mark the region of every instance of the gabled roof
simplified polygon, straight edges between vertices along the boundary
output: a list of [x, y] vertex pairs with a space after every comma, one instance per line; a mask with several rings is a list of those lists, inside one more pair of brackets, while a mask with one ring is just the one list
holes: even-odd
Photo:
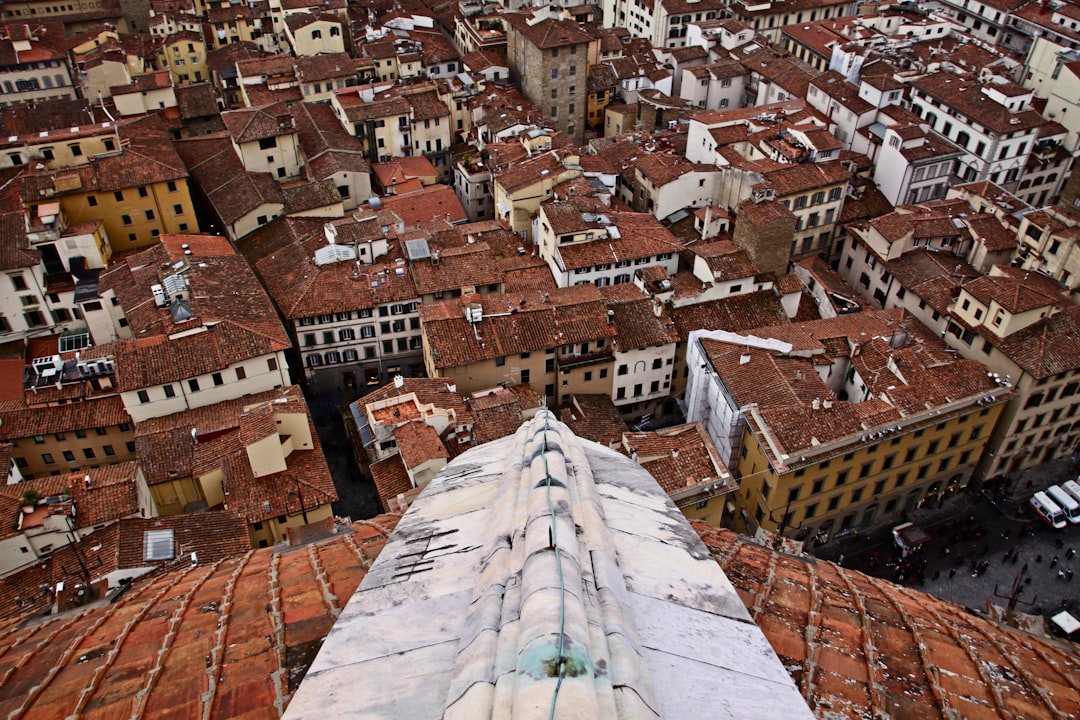
[[221, 116], [232, 139], [237, 145], [294, 133], [295, 129], [289, 110], [283, 102], [258, 108], [248, 108], [224, 112]]
[[557, 289], [549, 293], [533, 292], [483, 296], [474, 298], [483, 308], [483, 319], [473, 326], [465, 318], [461, 302], [451, 301], [421, 306], [420, 313], [430, 345], [430, 351], [436, 367], [441, 368], [460, 366], [501, 356], [538, 351], [565, 345], [610, 338], [615, 335], [615, 327], [607, 322], [606, 310], [598, 289], [591, 284]]
[[529, 24], [529, 16], [521, 13], [507, 13], [503, 15], [513, 28], [522, 35], [536, 48], [542, 50], [590, 43], [593, 39], [576, 23], [570, 20], [547, 19], [533, 24]]
[[283, 198], [278, 184], [269, 173], [247, 173], [230, 140], [222, 134], [201, 136], [175, 141], [174, 147], [187, 164], [193, 179], [208, 199], [214, 210], [226, 225], [231, 225], [245, 215], [265, 205], [283, 204]]

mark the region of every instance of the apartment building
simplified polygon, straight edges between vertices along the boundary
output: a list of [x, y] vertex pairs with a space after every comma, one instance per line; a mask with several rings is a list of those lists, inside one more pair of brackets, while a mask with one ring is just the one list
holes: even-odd
[[345, 34], [348, 24], [335, 14], [314, 12], [300, 12], [287, 15], [283, 27], [286, 41], [294, 56], [312, 56], [328, 53], [344, 53], [346, 49]]
[[[404, 258], [386, 259], [390, 244], [405, 227], [390, 213], [366, 213], [335, 220], [323, 218], [291, 218], [278, 220], [244, 238], [239, 245], [271, 295], [300, 354], [308, 384], [316, 391], [342, 394], [363, 387], [378, 387], [398, 375], [413, 377], [422, 375], [421, 334], [418, 291]], [[299, 267], [307, 268], [307, 276], [292, 271]]]
[[920, 203], [944, 198], [949, 188], [949, 180], [953, 175], [956, 164], [964, 156], [964, 151], [931, 130], [929, 125], [924, 123], [900, 123], [884, 129], [884, 138], [879, 150], [874, 168], [874, 180], [879, 190], [892, 205]]
[[1076, 290], [1080, 285], [1080, 214], [1074, 206], [1055, 205], [1024, 214], [1016, 235], [1019, 242], [1019, 266], [1024, 269], [1034, 271], [1060, 282], [1065, 288]]
[[806, 0], [802, 2], [793, 3], [770, 0], [740, 0], [729, 4], [727, 9], [732, 18], [751, 28], [770, 42], [779, 45], [781, 41], [781, 27], [820, 20], [833, 19], [855, 14], [852, 4], [846, 0]]
[[[88, 140], [57, 137], [50, 154], [42, 146], [41, 153], [56, 160], [56, 169], [39, 169], [36, 163], [28, 165], [26, 174], [21, 178], [23, 204], [35, 215], [40, 205], [58, 203], [70, 226], [99, 219], [114, 253], [140, 248], [156, 242], [163, 235], [199, 231], [199, 226], [187, 185], [188, 171], [170, 143], [163, 122], [155, 115], [120, 122], [114, 127], [114, 136], [98, 135]], [[62, 165], [60, 142], [64, 148], [62, 152], [78, 164]]]
[[341, 126], [329, 105], [305, 102], [294, 105], [291, 110], [303, 161], [303, 169], [309, 179], [317, 182], [331, 181], [342, 201], [344, 211], [352, 211], [372, 196], [370, 166], [365, 158], [363, 144]]
[[202, 32], [190, 31], [182, 31], [168, 35], [162, 39], [154, 54], [155, 66], [160, 69], [167, 69], [170, 73], [173, 83], [179, 85], [209, 81], [209, 75], [206, 64], [207, 48]]
[[929, 127], [965, 152], [957, 163], [956, 174], [964, 181], [990, 181], [1010, 191], [1015, 191], [1031, 151], [1045, 122], [1042, 116], [1030, 106], [1033, 96], [1032, 92], [1002, 78], [984, 80], [945, 71], [939, 71], [914, 80], [911, 93], [912, 111], [923, 119]]
[[[94, 356], [105, 354], [127, 411], [134, 423], [289, 385], [285, 351], [290, 347], [289, 338], [275, 317], [272, 303], [242, 256], [221, 236], [164, 236], [160, 243], [110, 267], [100, 275], [98, 293], [80, 302], [95, 346]], [[78, 370], [72, 380], [81, 381], [87, 370]], [[64, 379], [70, 370], [64, 363]]]
[[611, 20], [604, 24], [627, 28], [634, 37], [645, 38], [656, 48], [679, 48], [687, 46], [687, 34], [690, 23], [714, 19], [723, 16], [726, 4], [717, 0], [709, 0], [689, 2], [685, 0], [661, 0], [653, 4], [626, 0], [605, 0], [605, 17]]
[[529, 385], [551, 403], [560, 403], [576, 393], [610, 395], [614, 362], [612, 338], [617, 334], [599, 290], [593, 284], [550, 290], [463, 297], [459, 300], [425, 305], [420, 308], [425, 367], [428, 377], [438, 377], [455, 384], [459, 392], [467, 393], [505, 383]]
[[609, 321], [615, 326], [614, 349], [614, 375], [612, 379], [610, 394], [621, 414], [630, 421], [673, 414], [675, 405], [671, 399], [676, 363], [676, 351], [679, 335], [669, 308], [657, 299], [650, 297], [633, 283], [603, 287], [601, 294], [607, 304]]
[[289, 539], [289, 533], [308, 525], [332, 523], [333, 512], [330, 504], [338, 498], [312, 418], [299, 387], [288, 385], [140, 421], [135, 432], [139, 461], [158, 513], [164, 517], [215, 509], [235, 516], [246, 526], [251, 548], [267, 547]]
[[[77, 400], [60, 405], [55, 404], [53, 399], [39, 398], [36, 375], [28, 388], [24, 379], [24, 370], [28, 365], [17, 361], [4, 361], [5, 382], [23, 394], [0, 413], [0, 439], [12, 444], [11, 457], [23, 478], [43, 477], [92, 469], [136, 459], [134, 425], [116, 391], [103, 387], [98, 391], [88, 387], [79, 389]], [[39, 356], [31, 359], [30, 368], [41, 367], [44, 358], [61, 357], [58, 351], [54, 356]]]
[[331, 102], [331, 106], [342, 125], [362, 141], [367, 159], [371, 163], [388, 161], [391, 157], [412, 154], [413, 148], [411, 131], [411, 107], [405, 98], [387, 93], [380, 93], [367, 100], [357, 91], [337, 92]]
[[1008, 386], [987, 375], [986, 365], [957, 357], [901, 310], [850, 313], [833, 319], [771, 326], [743, 333], [692, 331], [688, 349], [687, 419], [702, 422], [741, 488], [729, 498], [736, 508], [732, 523], [749, 535], [762, 530], [822, 543], [839, 530], [884, 524], [930, 500], [938, 500], [967, 485], [1006, 402], [1013, 396]]
[[841, 214], [851, 175], [844, 165], [836, 161], [795, 164], [764, 172], [761, 190], [772, 195], [774, 199], [794, 214], [796, 219], [795, 231], [791, 244], [791, 257], [795, 258], [820, 253], [828, 254], [831, 250], [832, 238]]
[[283, 102], [263, 107], [224, 112], [221, 116], [233, 145], [243, 164], [247, 173], [268, 173], [277, 180], [294, 179], [301, 174], [301, 160], [297, 130], [290, 110]]
[[555, 186], [581, 175], [580, 156], [568, 150], [550, 150], [537, 154], [530, 152], [528, 158], [513, 164], [505, 169], [494, 173], [494, 200], [496, 219], [504, 226], [528, 240], [533, 237], [533, 220], [540, 208], [542, 201], [553, 197]]
[[156, 515], [155, 508], [140, 467], [133, 461], [87, 472], [66, 473], [57, 477], [23, 481], [15, 485], [0, 486], [0, 494], [7, 509], [17, 512], [3, 519], [10, 520], [11, 527], [0, 540], [0, 575], [10, 582], [10, 576], [32, 564], [49, 561], [53, 553], [100, 529], [116, 524], [126, 518], [136, 518]]
[[63, 24], [56, 21], [45, 21], [28, 18], [20, 22], [10, 22], [0, 27], [0, 106], [9, 106], [26, 102], [53, 99], [74, 99], [77, 95], [68, 58]]
[[[233, 141], [222, 132], [214, 135], [194, 137], [176, 141], [173, 147], [187, 167], [192, 181], [192, 186], [213, 226], [220, 228], [225, 235], [234, 242], [283, 214], [285, 209], [285, 201], [281, 188], [272, 173], [248, 173]], [[263, 162], [273, 156], [262, 156]]]
[[539, 256], [548, 264], [559, 288], [589, 283], [600, 286], [632, 282], [634, 269], [655, 264], [663, 266], [668, 273], [673, 275], [677, 269], [682, 242], [649, 214], [610, 210], [591, 198], [574, 195], [564, 198], [547, 200], [542, 203], [534, 227], [534, 234]]
[[476, 416], [454, 386], [441, 379], [407, 378], [397, 376], [389, 383], [375, 390], [349, 406], [354, 422], [349, 432], [353, 437], [354, 449], [363, 462], [368, 463], [383, 507], [389, 511], [402, 511], [451, 457], [472, 446]]
[[1080, 402], [1075, 396], [1080, 386], [1080, 362], [1075, 340], [1080, 308], [1062, 296], [1061, 286], [1033, 272], [998, 265], [988, 275], [962, 285], [952, 309], [946, 341], [962, 355], [977, 358], [1015, 388], [1015, 400], [1006, 407], [980, 468], [986, 478], [1001, 473], [1017, 473], [1049, 460], [1071, 456], [1080, 440], [1080, 426], [1076, 422]]
[[724, 521], [726, 497], [736, 491], [738, 487], [701, 423], [690, 423], [654, 431], [624, 432], [619, 450], [627, 454], [652, 475], [687, 518], [701, 520], [718, 528]]

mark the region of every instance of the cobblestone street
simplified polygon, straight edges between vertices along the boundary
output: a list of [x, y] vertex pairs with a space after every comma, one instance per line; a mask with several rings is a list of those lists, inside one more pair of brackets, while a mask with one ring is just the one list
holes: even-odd
[[[1070, 525], [1059, 531], [1042, 522], [1026, 506], [1032, 492], [1077, 476], [1070, 459], [1055, 461], [1025, 472], [1011, 484], [1011, 492], [1000, 502], [995, 502], [976, 489], [969, 489], [946, 500], [941, 507], [922, 507], [908, 518], [932, 536], [922, 549], [904, 561], [892, 541], [891, 527], [877, 528], [872, 533], [838, 540], [816, 550], [815, 555], [876, 576], [900, 582], [982, 612], [988, 599], [998, 606], [1006, 605], [1014, 583], [1026, 564], [1027, 569], [1020, 581], [1030, 578], [1018, 595], [1017, 611], [1052, 614], [1068, 603], [1080, 608], [1080, 577], [1065, 579], [1058, 574], [1070, 569], [1080, 575], [1080, 555], [1067, 559], [1070, 548], [1080, 554], [1080, 525]], [[1006, 553], [1016, 553], [1016, 560], [1005, 560]], [[982, 564], [985, 568], [980, 574], [973, 571]]]

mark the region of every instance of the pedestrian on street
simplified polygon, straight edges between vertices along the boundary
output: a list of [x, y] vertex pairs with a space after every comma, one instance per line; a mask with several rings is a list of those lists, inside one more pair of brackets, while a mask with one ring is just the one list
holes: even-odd
[[1059, 538], [1055, 538], [1054, 542], [1056, 548], [1061, 549], [1063, 546], [1063, 541]]
[[1042, 559], [1042, 554], [1037, 554], [1035, 559], [1036, 563], [1041, 563]]
[[1052, 568], [1056, 566], [1058, 562], [1058, 556], [1054, 555], [1051, 560], [1049, 566]]
[[1071, 547], [1066, 550], [1066, 551], [1065, 555], [1067, 559], [1070, 559], [1076, 554], [1074, 549]]
[[1066, 579], [1066, 580], [1071, 581], [1071, 580], [1073, 576], [1073, 570], [1070, 568], [1066, 568], [1066, 573], [1065, 571]]
[[950, 569], [949, 574], [949, 578], [951, 579], [955, 577], [957, 570], [955, 567]]
[[1012, 554], [1012, 560], [1013, 564], [1017, 564], [1019, 556], [1019, 552], [1014, 550]]

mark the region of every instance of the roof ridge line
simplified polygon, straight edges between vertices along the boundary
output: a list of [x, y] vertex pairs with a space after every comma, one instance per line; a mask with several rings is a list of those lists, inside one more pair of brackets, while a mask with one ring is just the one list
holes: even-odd
[[143, 717], [148, 699], [163, 673], [164, 663], [169, 656], [174, 645], [172, 641], [176, 636], [185, 614], [194, 596], [222, 561], [218, 562], [205, 566], [205, 572], [195, 585], [183, 598], [171, 617], [169, 630], [162, 639], [162, 647], [159, 649], [154, 667], [149, 671], [147, 681], [143, 688], [136, 692], [137, 703], [132, 712], [132, 718], [139, 718]]
[[255, 554], [254, 550], [249, 550], [245, 555], [241, 556], [241, 560], [230, 576], [223, 591], [223, 600], [220, 608], [221, 612], [217, 629], [215, 633], [215, 643], [210, 649], [206, 670], [208, 685], [207, 691], [200, 696], [203, 707], [202, 717], [206, 718], [211, 715], [218, 697], [217, 690], [222, 674], [222, 660], [224, 652], [232, 606], [234, 601], [233, 596], [238, 579]]
[[860, 616], [860, 631], [862, 638], [862, 646], [868, 678], [868, 688], [874, 710], [886, 711], [889, 705], [888, 701], [883, 695], [879, 680], [881, 676], [880, 670], [881, 664], [877, 659], [877, 654], [870, 635], [867, 618], [868, 613], [863, 595], [855, 586], [841, 565], [837, 565], [836, 569], [839, 577], [852, 595], [853, 600]]
[[285, 629], [283, 620], [282, 597], [283, 592], [280, 582], [280, 570], [281, 554], [274, 551], [268, 570], [268, 583], [271, 597], [267, 615], [272, 625], [272, 648], [277, 657], [278, 668], [270, 674], [270, 679], [274, 692], [274, 706], [280, 716], [284, 711], [289, 699], [290, 694], [282, 690], [283, 686], [282, 677], [286, 672], [286, 654]]
[[[973, 625], [972, 627], [990, 643], [994, 646], [1004, 661], [1008, 662], [1022, 679], [1030, 692], [1038, 697], [1049, 710], [1057, 717], [1065, 717], [1047, 696], [1045, 691], [1035, 682], [1033, 677], [1023, 664], [1017, 662], [1004, 650], [1000, 641], [982, 628]], [[935, 616], [941, 619], [942, 613], [932, 610]], [[949, 612], [956, 612], [951, 607]]]

